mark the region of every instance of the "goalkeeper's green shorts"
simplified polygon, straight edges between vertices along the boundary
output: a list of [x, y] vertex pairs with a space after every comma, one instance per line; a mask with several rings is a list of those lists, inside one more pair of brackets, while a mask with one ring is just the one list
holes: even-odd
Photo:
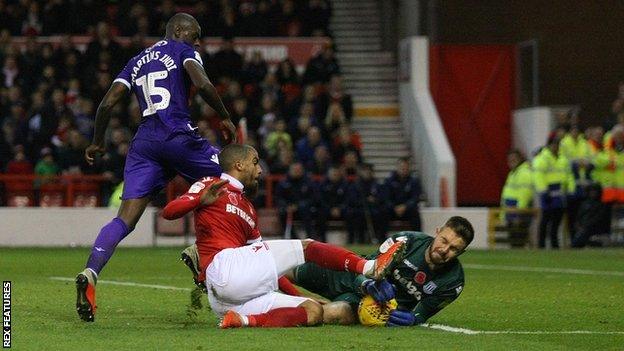
[[306, 263], [299, 266], [294, 269], [294, 283], [314, 293], [333, 301], [344, 301], [350, 304], [355, 311], [362, 297], [360, 287], [362, 283], [366, 278], [364, 276], [349, 272], [339, 271], [335, 271], [323, 268], [313, 263]]

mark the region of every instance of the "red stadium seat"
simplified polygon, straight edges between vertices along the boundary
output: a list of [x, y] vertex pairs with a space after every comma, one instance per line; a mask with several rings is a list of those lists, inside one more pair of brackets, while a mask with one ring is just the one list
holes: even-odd
[[60, 207], [64, 205], [65, 188], [62, 184], [56, 183], [50, 183], [46, 184], [42, 184], [40, 188], [39, 206], [44, 207]]
[[11, 207], [29, 207], [34, 205], [34, 190], [32, 181], [12, 180], [10, 181], [5, 181], [6, 197], [7, 205]]
[[100, 202], [100, 188], [98, 182], [93, 182], [86, 181], [82, 182], [78, 182], [74, 184], [74, 192], [73, 201], [70, 205], [74, 207], [97, 207]]

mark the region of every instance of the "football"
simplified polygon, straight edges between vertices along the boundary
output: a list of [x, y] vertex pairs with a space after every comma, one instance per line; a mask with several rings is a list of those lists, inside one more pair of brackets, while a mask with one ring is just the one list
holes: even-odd
[[383, 304], [375, 301], [372, 296], [366, 295], [360, 302], [358, 308], [358, 317], [361, 324], [365, 326], [385, 326], [387, 320], [391, 311], [397, 308], [397, 302], [395, 298]]

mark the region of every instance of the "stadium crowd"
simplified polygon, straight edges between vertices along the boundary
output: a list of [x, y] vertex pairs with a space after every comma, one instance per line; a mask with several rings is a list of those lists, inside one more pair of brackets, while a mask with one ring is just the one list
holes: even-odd
[[[372, 166], [363, 162], [361, 137], [350, 128], [354, 104], [343, 88], [340, 67], [331, 45], [324, 46], [320, 53], [310, 59], [304, 70], [297, 70], [292, 60], [286, 59], [271, 68], [258, 51], [247, 58], [235, 50], [232, 36], [247, 34], [212, 28], [203, 14], [219, 13], [226, 18], [234, 12], [237, 31], [245, 27], [239, 23], [247, 10], [261, 11], [268, 6], [276, 17], [294, 10], [302, 31], [288, 31], [288, 35], [325, 34], [330, 8], [327, 1], [239, 1], [232, 7], [226, 6], [230, 1], [197, 3], [193, 8], [198, 19], [205, 24], [204, 33], [224, 34], [220, 49], [214, 54], [203, 53], [202, 58], [207, 72], [247, 142], [257, 148], [263, 161], [264, 174], [286, 175], [275, 187], [275, 201], [285, 225], [288, 212], [293, 212], [295, 220], [303, 222], [308, 235], [324, 240], [328, 220], [346, 220], [352, 242], [374, 238], [384, 240], [389, 221], [394, 219], [409, 220], [415, 229], [419, 229], [418, 201], [423, 200], [419, 182], [410, 172], [408, 160], [399, 161], [396, 173], [381, 185], [374, 179]], [[84, 151], [93, 135], [95, 109], [127, 60], [148, 45], [144, 36], [159, 33], [170, 11], [171, 2], [163, 1], [154, 13], [146, 14], [145, 5], [136, 4], [125, 11], [119, 6], [73, 10], [105, 17], [84, 18], [74, 24], [54, 19], [75, 6], [100, 6], [94, 3], [51, 1], [44, 3], [26, 1], [0, 7], [0, 12], [12, 20], [3, 22], [0, 37], [0, 168], [5, 174], [66, 175], [101, 174], [107, 181], [101, 189], [101, 203], [105, 205], [112, 194], [122, 186], [124, 165], [131, 139], [141, 122], [141, 111], [134, 97], [116, 107], [106, 135], [107, 152], [95, 166], [86, 165]], [[199, 133], [215, 145], [220, 145], [220, 137], [214, 131], [218, 121], [214, 111], [197, 95], [191, 102], [191, 112]], [[75, 33], [92, 33], [92, 39], [83, 52], [74, 46], [69, 35], [63, 35], [58, 45], [38, 42], [36, 34]], [[146, 32], [128, 27], [124, 23], [142, 23], [136, 16], [146, 16], [150, 30]], [[285, 35], [280, 21], [271, 21], [270, 35]], [[137, 33], [126, 47], [119, 43], [117, 34], [127, 35]], [[311, 16], [323, 23], [308, 23], [308, 13], [321, 9], [324, 16]], [[12, 34], [24, 34], [25, 45], [17, 45]], [[261, 207], [265, 199], [261, 195], [256, 202]], [[31, 12], [43, 12], [40, 17]]]
[[328, 25], [332, 10], [330, 0], [216, 0], [190, 1], [156, 0], [139, 2], [43, 0], [22, 0], [20, 1], [0, 1], [0, 30], [8, 30], [11, 35], [39, 35], [84, 34], [94, 31], [96, 24], [101, 21], [111, 24], [111, 30], [114, 35], [129, 36], [160, 36], [164, 32], [166, 21], [179, 10], [193, 14], [207, 36], [244, 36], [257, 37], [288, 36], [292, 37], [307, 36], [329, 36]]
[[[612, 105], [613, 116], [605, 126], [592, 125], [582, 130], [580, 123], [578, 112], [573, 110], [566, 113], [560, 113], [555, 116], [556, 127], [549, 135], [545, 146], [535, 151], [533, 157], [529, 160], [518, 150], [511, 150], [508, 155], [508, 164], [511, 170], [501, 194], [501, 208], [527, 209], [532, 207], [535, 201], [541, 213], [539, 227], [538, 246], [544, 248], [548, 236], [551, 248], [559, 248], [558, 232], [565, 214], [567, 218], [567, 231], [571, 239], [571, 247], [583, 247], [587, 245], [600, 245], [600, 241], [591, 239], [596, 235], [607, 234], [611, 232], [612, 213], [621, 218], [620, 208], [624, 201], [624, 83], [621, 82], [617, 98]], [[510, 227], [511, 245], [523, 246], [526, 241], [531, 219], [530, 212], [510, 212], [501, 216]]]

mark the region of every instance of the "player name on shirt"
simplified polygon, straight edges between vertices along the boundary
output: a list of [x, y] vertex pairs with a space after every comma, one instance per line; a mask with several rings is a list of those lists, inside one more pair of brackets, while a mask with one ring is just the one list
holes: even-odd
[[131, 79], [133, 84], [138, 73], [141, 67], [145, 64], [154, 60], [158, 60], [164, 64], [167, 71], [178, 68], [173, 58], [167, 54], [163, 54], [159, 51], [150, 51], [137, 60], [133, 68], [132, 67]]
[[244, 211], [238, 207], [234, 205], [228, 203], [227, 205], [226, 203], [226, 212], [235, 214], [242, 218], [245, 221], [253, 228], [255, 228], [255, 222], [250, 215], [249, 215]]

